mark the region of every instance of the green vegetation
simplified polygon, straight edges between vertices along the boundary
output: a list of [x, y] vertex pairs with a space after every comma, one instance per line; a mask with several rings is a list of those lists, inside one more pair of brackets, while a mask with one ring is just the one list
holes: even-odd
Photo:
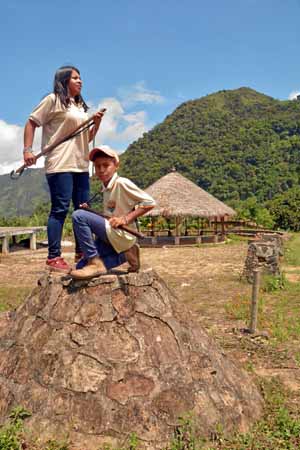
[[300, 103], [293, 101], [279, 101], [248, 88], [241, 88], [233, 91], [222, 91], [194, 100], [182, 104], [160, 124], [128, 147], [127, 151], [122, 156], [122, 173], [144, 187], [167, 173], [175, 166], [177, 170], [200, 186], [225, 202], [232, 200], [244, 200], [254, 195], [259, 202], [269, 200], [278, 193], [284, 192], [299, 183]]
[[50, 440], [41, 446], [36, 442], [27, 442], [26, 430], [24, 426], [24, 420], [32, 415], [31, 413], [22, 407], [19, 406], [14, 408], [11, 412], [9, 416], [9, 421], [0, 428], [0, 450], [20, 450], [24, 449], [37, 450], [69, 450], [69, 445], [65, 442], [59, 442], [56, 440]]
[[0, 190], [1, 194], [0, 201], [0, 217], [12, 217], [16, 218], [20, 216], [30, 216], [38, 206], [49, 202], [48, 186], [43, 169], [27, 169], [19, 180], [11, 180], [9, 175], [4, 175], [0, 176]]
[[262, 383], [261, 388], [266, 402], [265, 415], [263, 419], [257, 422], [251, 430], [245, 434], [236, 434], [230, 437], [223, 436], [221, 435], [217, 437], [217, 442], [211, 446], [197, 447], [201, 450], [295, 450], [300, 449], [300, 416], [298, 411], [290, 411], [287, 405], [287, 400], [291, 394], [283, 389], [282, 385], [275, 379]]
[[287, 230], [300, 231], [300, 188], [296, 186], [281, 194], [275, 196], [272, 201], [268, 202], [270, 213], [273, 218], [275, 226]]
[[[300, 319], [299, 315], [300, 299], [300, 285], [288, 282], [285, 278], [268, 276], [264, 281], [261, 288], [266, 292], [259, 297], [258, 312], [258, 329], [268, 331], [272, 339], [271, 344], [275, 346], [278, 344], [286, 342], [289, 339], [300, 339]], [[250, 318], [250, 295], [248, 298], [244, 297], [236, 297], [234, 301], [226, 305], [226, 311], [229, 316], [237, 320], [243, 320], [248, 326]]]
[[288, 287], [288, 282], [287, 280], [284, 272], [283, 272], [278, 275], [273, 275], [263, 274], [262, 278], [261, 289], [265, 292], [274, 292], [279, 290], [280, 289], [284, 289]]
[[[146, 187], [175, 167], [181, 173], [209, 192], [236, 209], [240, 217], [255, 220], [260, 226], [290, 229], [296, 229], [300, 222], [298, 218], [300, 207], [300, 197], [296, 193], [299, 182], [300, 144], [300, 102], [290, 101], [279, 101], [248, 88], [242, 88], [232, 91], [223, 91], [182, 104], [160, 124], [131, 145], [121, 157], [122, 174], [130, 178], [142, 187]], [[286, 203], [290, 196], [290, 208], [288, 217]], [[296, 190], [289, 193], [292, 187]]]
[[0, 450], [21, 450], [22, 441], [23, 423], [24, 419], [30, 417], [30, 413], [21, 407], [18, 407], [11, 411], [9, 422], [3, 426], [0, 430]]
[[[202, 98], [186, 102], [181, 105], [161, 123], [130, 145], [121, 156], [121, 165], [120, 174], [130, 178], [143, 188], [148, 186], [175, 167], [182, 174], [215, 196], [237, 209], [240, 217], [252, 219], [262, 226], [298, 230], [300, 226], [300, 188], [298, 188], [300, 175], [300, 101], [280, 101], [245, 87], [236, 90], [221, 91]], [[32, 214], [39, 204], [49, 203], [49, 197], [46, 179], [41, 169], [28, 169], [19, 181], [11, 181], [8, 175], [0, 176], [0, 216], [13, 217]], [[97, 188], [95, 179], [92, 183], [92, 191]]]
[[234, 218], [237, 220], [254, 221], [258, 226], [271, 229], [275, 227], [276, 223], [274, 215], [272, 215], [270, 211], [257, 200], [257, 198], [253, 196], [244, 201], [240, 200], [230, 202], [232, 207], [237, 211], [237, 216]]
[[285, 262], [290, 266], [300, 266], [300, 234], [296, 233], [292, 235], [292, 236], [288, 241], [285, 246]]

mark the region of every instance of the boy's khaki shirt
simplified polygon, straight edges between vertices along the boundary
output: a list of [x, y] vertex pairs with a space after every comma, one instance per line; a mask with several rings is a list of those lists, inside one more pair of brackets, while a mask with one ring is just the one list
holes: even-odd
[[[116, 172], [111, 179], [107, 187], [103, 187], [103, 200], [104, 212], [106, 215], [119, 217], [125, 215], [133, 210], [137, 207], [141, 208], [151, 206], [155, 206], [155, 201], [151, 196], [139, 188], [127, 178], [119, 177]], [[115, 228], [111, 227], [108, 221], [106, 221], [106, 230], [107, 236], [111, 244], [118, 253], [128, 250], [136, 242], [136, 238], [128, 232]], [[136, 225], [133, 223], [128, 225], [131, 229], [136, 230]]]
[[[82, 107], [72, 102], [67, 109], [61, 104], [60, 99], [53, 93], [44, 98], [31, 114], [29, 118], [39, 126], [42, 126], [42, 148], [71, 132], [79, 125], [89, 117]], [[45, 156], [45, 167], [46, 173], [69, 172], [88, 172], [89, 164], [89, 152], [88, 139], [89, 133], [86, 131], [58, 146]]]

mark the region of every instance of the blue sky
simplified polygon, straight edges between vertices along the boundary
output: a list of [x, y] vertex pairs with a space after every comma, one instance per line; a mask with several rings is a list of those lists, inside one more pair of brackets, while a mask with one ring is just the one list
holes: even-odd
[[[287, 99], [294, 92], [300, 91], [299, 25], [300, 15], [300, 0], [151, 0], [88, 0], [53, 0], [49, 1], [33, 0], [0, 0], [1, 83], [0, 88], [0, 173], [5, 173], [21, 159], [23, 127], [30, 112], [46, 93], [51, 92], [54, 73], [59, 66], [69, 63], [79, 67], [84, 83], [82, 94], [94, 109], [103, 105], [109, 108], [98, 137], [98, 143], [105, 143], [120, 151], [125, 150], [128, 144], [162, 120], [184, 101], [200, 97], [219, 90], [248, 86], [276, 98]], [[39, 139], [37, 135], [36, 144], [38, 151]]]

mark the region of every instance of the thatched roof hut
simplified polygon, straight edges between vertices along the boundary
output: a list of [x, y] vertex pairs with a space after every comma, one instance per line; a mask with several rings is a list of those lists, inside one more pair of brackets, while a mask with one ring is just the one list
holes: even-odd
[[156, 207], [151, 210], [147, 215], [154, 217], [159, 216], [168, 218], [173, 217], [198, 217], [211, 219], [217, 217], [222, 219], [226, 216], [232, 216], [236, 214], [234, 210], [177, 172], [173, 171], [159, 179], [147, 188], [146, 192], [150, 194], [156, 201]]

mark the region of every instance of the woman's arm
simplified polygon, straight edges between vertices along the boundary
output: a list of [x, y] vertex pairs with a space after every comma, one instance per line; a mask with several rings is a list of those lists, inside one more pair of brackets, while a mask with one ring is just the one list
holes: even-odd
[[35, 130], [38, 125], [33, 121], [29, 119], [26, 124], [25, 126], [24, 133], [24, 150], [23, 148], [24, 163], [28, 166], [29, 166], [36, 163], [36, 158], [32, 151], [32, 146], [34, 138]]
[[105, 112], [105, 109], [103, 109], [95, 114], [94, 119], [95, 125], [90, 129], [89, 134], [89, 142], [91, 142], [93, 140], [97, 133], [100, 126], [101, 121], [103, 116]]

